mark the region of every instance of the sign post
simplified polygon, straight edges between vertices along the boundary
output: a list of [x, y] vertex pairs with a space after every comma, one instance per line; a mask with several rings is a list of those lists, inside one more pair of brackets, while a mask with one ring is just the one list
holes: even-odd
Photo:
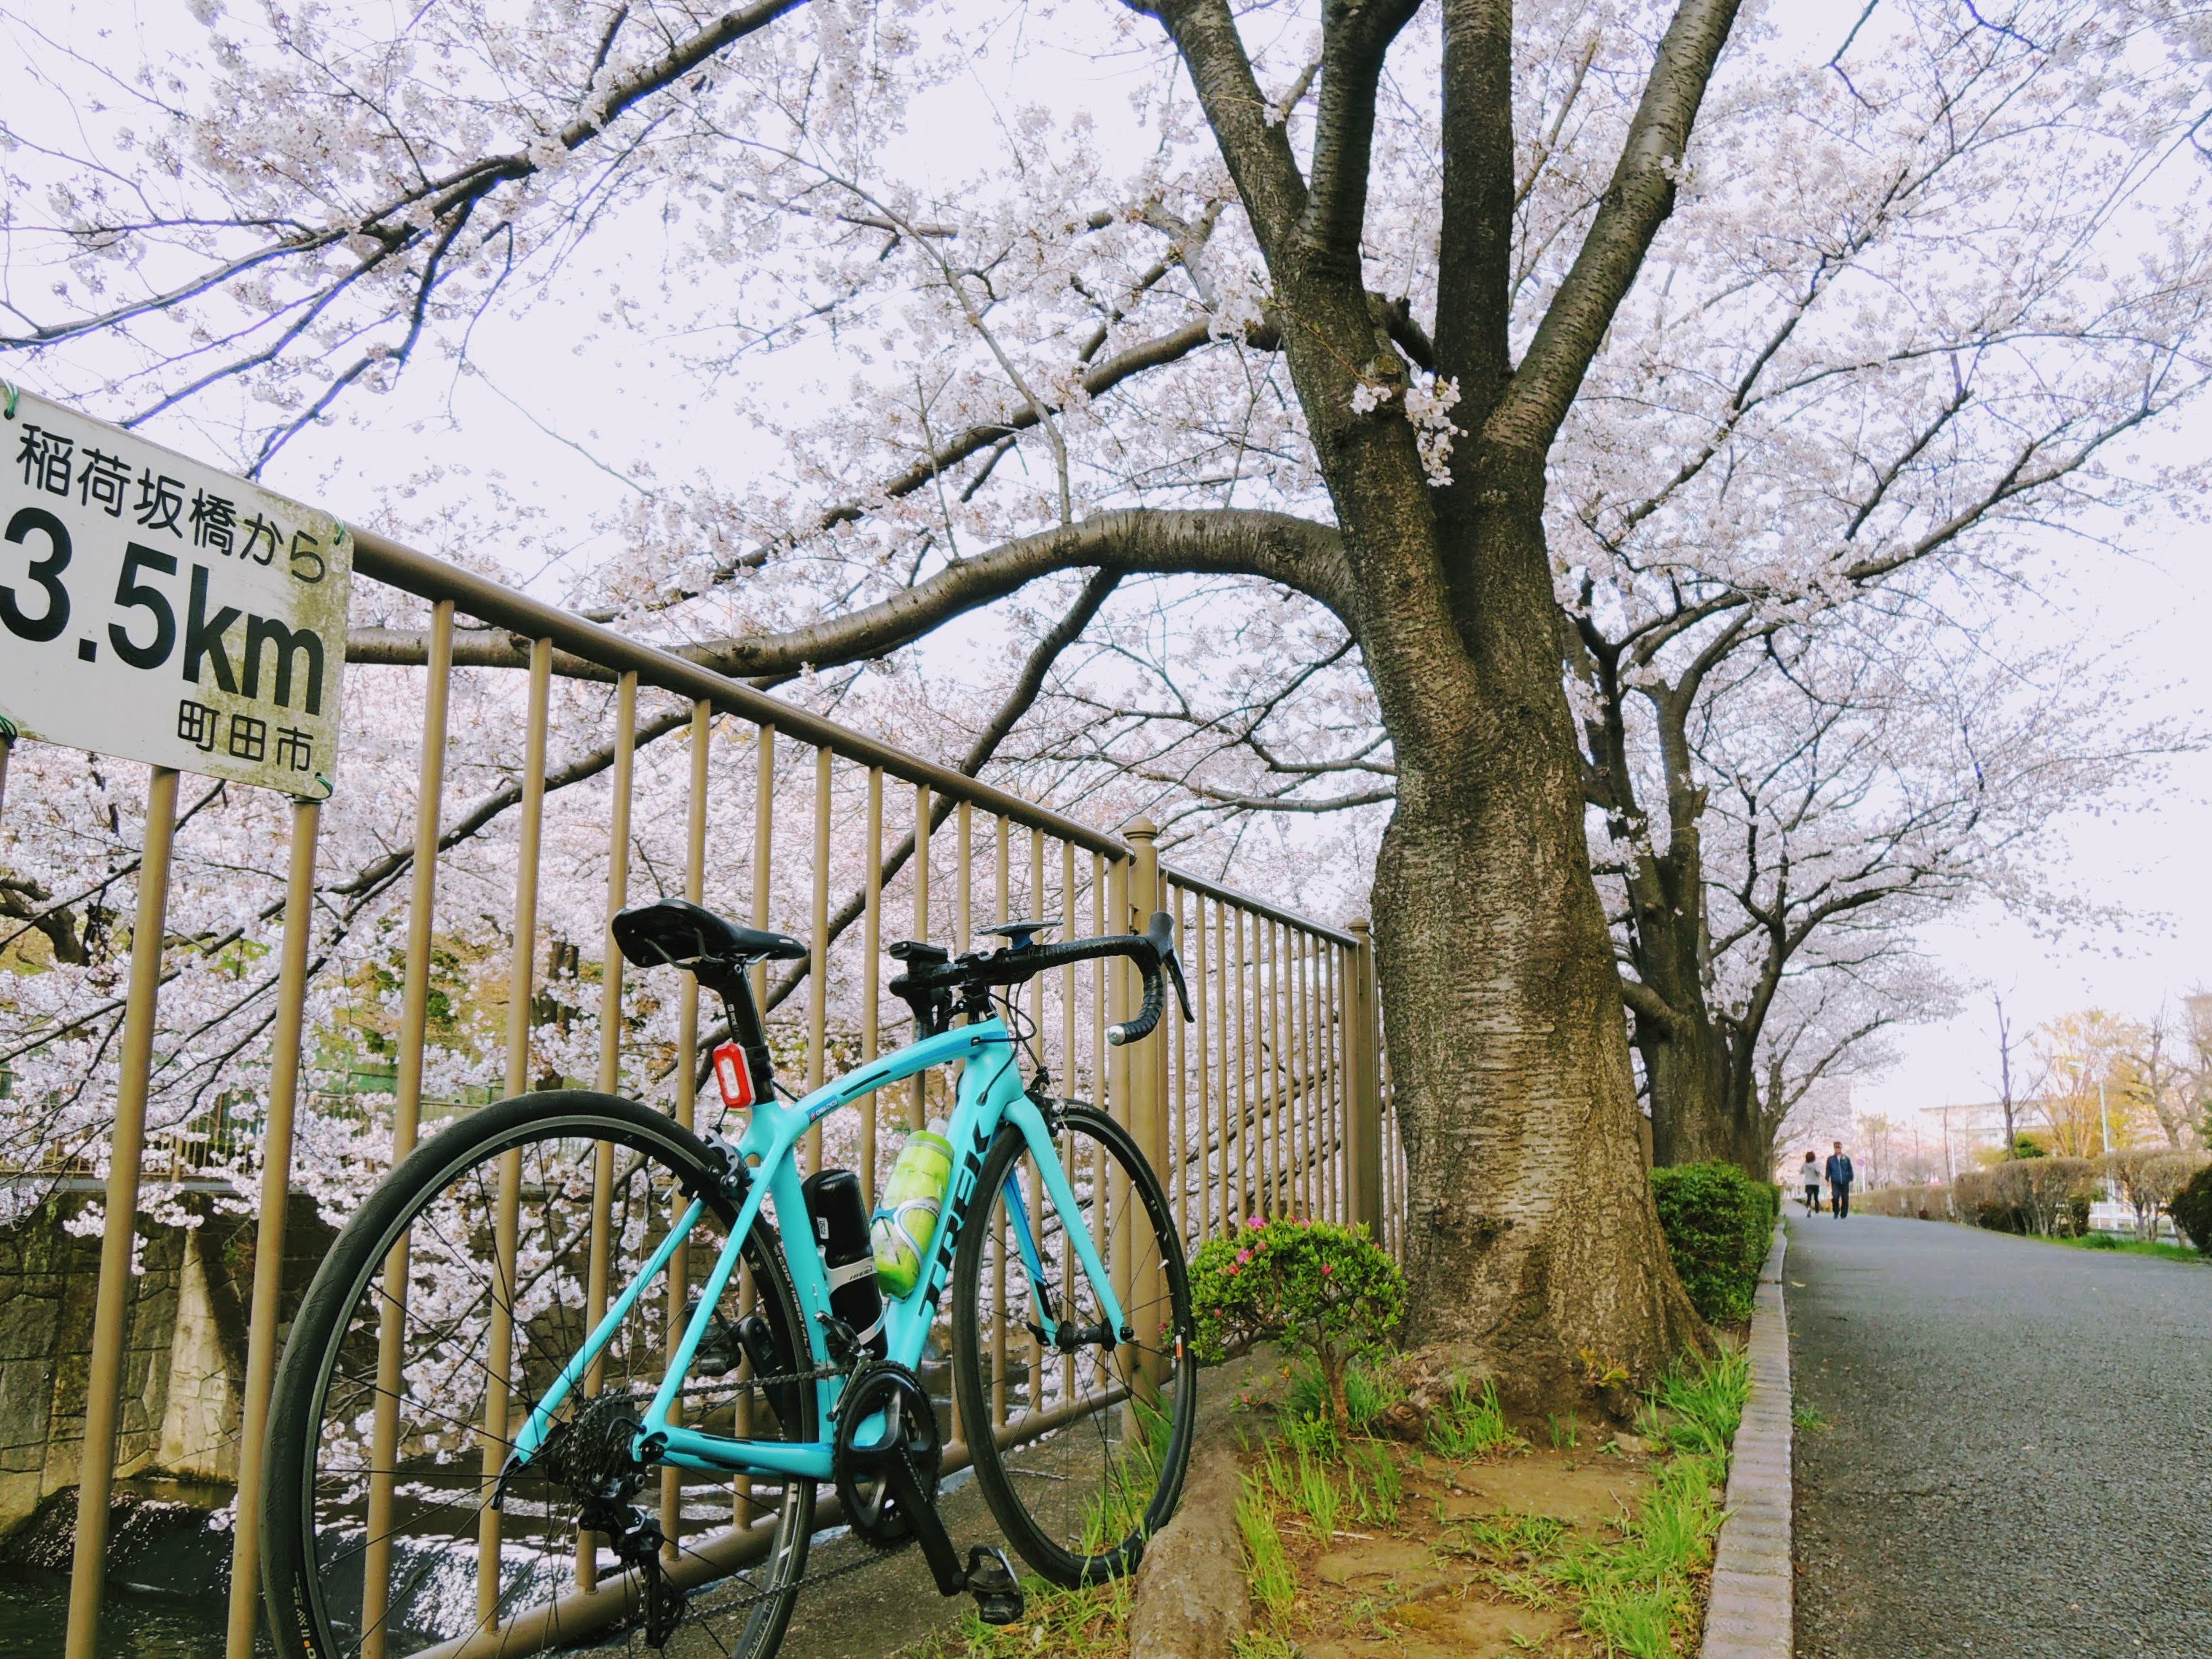
[[66, 1650], [68, 1659], [93, 1659], [103, 1585], [132, 1250], [152, 1070], [178, 778], [181, 771], [279, 789], [296, 798], [247, 1368], [239, 1560], [248, 1583], [234, 1599], [230, 1651], [251, 1652], [250, 1470], [256, 1466], [274, 1347], [283, 1216], [301, 1033], [318, 803], [333, 792], [350, 569], [350, 538], [334, 518], [0, 382], [0, 767], [18, 736], [149, 763], [152, 772], [106, 1198], [106, 1223], [88, 1377]]

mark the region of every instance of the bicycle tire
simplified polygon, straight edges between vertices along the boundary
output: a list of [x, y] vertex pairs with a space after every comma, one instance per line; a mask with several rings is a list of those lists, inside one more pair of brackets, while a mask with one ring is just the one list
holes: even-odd
[[[1091, 1215], [1105, 1174], [1109, 1210], [1115, 1185], [1102, 1164], [1109, 1158], [1127, 1182], [1128, 1203], [1101, 1228], [1111, 1249], [1133, 1249], [1133, 1267], [1158, 1267], [1163, 1296], [1123, 1310], [1140, 1334], [1134, 1345], [1045, 1359], [1036, 1348], [1024, 1379], [1003, 1377], [998, 1392], [987, 1372], [982, 1274], [1004, 1261], [1010, 1306], [1026, 1295], [1026, 1272], [1014, 1250], [995, 1258], [1005, 1183], [1028, 1152], [1018, 1129], [1005, 1127], [987, 1154], [954, 1258], [951, 1372], [963, 1433], [983, 1496], [1007, 1539], [1035, 1572], [1054, 1584], [1072, 1589], [1134, 1572], [1147, 1540], [1170, 1519], [1179, 1499], [1194, 1433], [1197, 1376], [1187, 1264], [1165, 1193], [1133, 1138], [1106, 1115], [1087, 1106], [1063, 1108], [1056, 1138], [1064, 1145], [1089, 1140], [1097, 1151], [1091, 1171], [1076, 1171], [1077, 1201]], [[1097, 1408], [1021, 1446], [1001, 1447], [988, 1425], [1019, 1384], [1031, 1412], [1066, 1407], [1070, 1399], [1096, 1393], [1100, 1383], [1135, 1390], [1132, 1402]], [[1079, 1268], [1067, 1272], [1073, 1252], [1054, 1249], [1055, 1215], [1048, 1206], [1032, 1206], [1032, 1220], [1048, 1276], [1056, 1262], [1064, 1271], [1057, 1293], [1080, 1304]], [[1148, 1357], [1164, 1371], [1152, 1407], [1137, 1384], [1137, 1364]], [[1085, 1492], [1079, 1469], [1088, 1468], [1095, 1445], [1102, 1478], [1096, 1492]], [[1024, 1498], [1024, 1483], [1056, 1502]], [[1141, 1218], [1141, 1225], [1121, 1231], [1128, 1218]]]
[[[357, 1405], [358, 1377], [343, 1377], [343, 1364], [363, 1358], [363, 1298], [386, 1295], [380, 1282], [398, 1243], [420, 1229], [444, 1242], [430, 1207], [471, 1172], [497, 1164], [533, 1146], [608, 1144], [637, 1155], [636, 1170], [663, 1171], [684, 1194], [704, 1199], [722, 1237], [736, 1218], [705, 1144], [663, 1114], [631, 1101], [576, 1090], [522, 1096], [477, 1110], [420, 1145], [388, 1175], [342, 1230], [305, 1295], [275, 1376], [262, 1492], [261, 1559], [264, 1605], [280, 1649], [318, 1659], [357, 1659], [366, 1643], [357, 1630], [349, 1642], [325, 1593], [337, 1574], [319, 1537], [318, 1468], [335, 1382], [343, 1379], [347, 1403]], [[780, 1644], [805, 1567], [816, 1498], [812, 1482], [795, 1480], [780, 1489], [772, 1545], [763, 1553], [774, 1581], [766, 1595], [745, 1598], [739, 1640], [722, 1644], [738, 1659], [767, 1659]], [[758, 1220], [744, 1249], [760, 1306], [785, 1354], [805, 1352], [792, 1338], [804, 1325], [774, 1230]], [[798, 1389], [798, 1422], [778, 1425], [787, 1439], [816, 1437], [815, 1390]], [[395, 1624], [380, 1639], [389, 1659], [408, 1651], [412, 1637]], [[690, 1617], [705, 1617], [714, 1589], [695, 1589]], [[510, 1362], [527, 1395], [528, 1354]], [[638, 1501], [649, 1505], [659, 1480], [650, 1474]], [[408, 1272], [433, 1251], [426, 1247], [408, 1255]], [[349, 1552], [366, 1552], [366, 1522]], [[473, 1429], [466, 1411], [446, 1419]], [[319, 1518], [329, 1523], [336, 1510], [326, 1504]], [[359, 1440], [359, 1413], [348, 1420]]]

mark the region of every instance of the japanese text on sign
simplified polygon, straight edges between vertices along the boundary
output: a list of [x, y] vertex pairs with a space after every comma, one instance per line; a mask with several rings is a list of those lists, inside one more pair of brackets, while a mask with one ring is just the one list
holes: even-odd
[[27, 737], [313, 797], [328, 793], [335, 771], [350, 546], [333, 518], [34, 397], [0, 386], [6, 404], [0, 460], [0, 712]]

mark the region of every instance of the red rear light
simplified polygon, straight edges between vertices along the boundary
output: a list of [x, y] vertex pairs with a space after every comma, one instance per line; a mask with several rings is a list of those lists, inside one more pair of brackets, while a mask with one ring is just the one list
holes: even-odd
[[712, 1055], [714, 1075], [726, 1107], [732, 1110], [750, 1108], [754, 1103], [755, 1096], [748, 1063], [743, 1050], [736, 1042], [726, 1042], [716, 1046]]

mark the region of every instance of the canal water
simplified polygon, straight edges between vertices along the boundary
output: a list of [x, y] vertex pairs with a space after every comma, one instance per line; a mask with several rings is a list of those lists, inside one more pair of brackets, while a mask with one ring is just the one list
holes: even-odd
[[[222, 1659], [227, 1628], [231, 1489], [166, 1480], [141, 1479], [119, 1482], [110, 1523], [110, 1566], [100, 1627], [99, 1659]], [[58, 1659], [64, 1651], [75, 1527], [75, 1493], [67, 1492], [50, 1501], [0, 1549], [0, 1659]], [[274, 1659], [275, 1648], [264, 1636], [256, 1650]]]
[[[165, 1593], [112, 1585], [102, 1611], [99, 1659], [222, 1659], [228, 1603], [219, 1595]], [[58, 1659], [64, 1650], [70, 1579], [64, 1572], [33, 1568], [0, 1568], [0, 1659]], [[257, 1644], [257, 1653], [273, 1656], [275, 1650], [264, 1634]]]

